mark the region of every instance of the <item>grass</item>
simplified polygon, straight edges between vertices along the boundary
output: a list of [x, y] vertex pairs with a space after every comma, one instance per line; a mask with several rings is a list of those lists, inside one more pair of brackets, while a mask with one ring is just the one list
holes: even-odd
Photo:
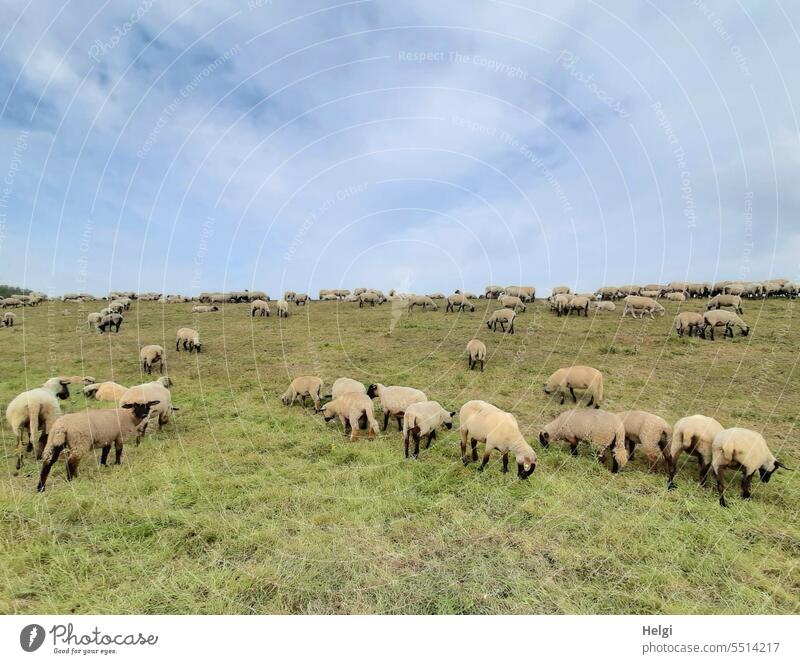
[[[580, 362], [601, 368], [606, 378], [606, 409], [648, 409], [672, 421], [696, 411], [763, 432], [773, 450], [791, 466], [800, 465], [796, 428], [800, 395], [797, 362], [798, 317], [794, 301], [745, 304], [745, 317], [753, 326], [751, 336], [713, 342], [669, 336], [669, 325], [679, 303], [666, 303], [668, 315], [655, 321], [620, 319], [619, 312], [557, 319], [539, 302], [518, 318], [516, 336], [489, 333], [484, 324], [486, 301], [471, 314], [405, 313], [388, 305], [360, 310], [351, 303], [313, 303], [287, 320], [249, 318], [247, 305], [227, 305], [222, 313], [193, 317], [189, 305], [135, 304], [118, 336], [93, 334], [84, 324], [86, 309], [57, 302], [19, 311], [17, 328], [0, 330], [1, 403], [52, 375], [87, 374], [128, 384], [142, 382], [136, 363], [140, 344], [161, 343], [170, 350], [178, 326], [197, 325], [205, 345], [202, 356], [168, 353], [174, 400], [182, 408], [166, 429], [125, 450], [122, 466], [102, 468], [85, 458], [76, 481], [66, 483], [63, 462], [54, 467], [46, 494], [34, 493], [38, 467], [30, 455], [17, 475], [11, 430], [3, 424], [0, 464], [0, 612], [13, 613], [797, 613], [800, 608], [800, 484], [795, 473], [779, 472], [767, 486], [754, 481], [754, 500], [739, 500], [736, 475], [729, 473], [729, 510], [718, 507], [715, 490], [696, 486], [696, 463], [683, 455], [676, 492], [666, 492], [664, 474], [648, 474], [640, 459], [614, 477], [584, 450], [578, 459], [559, 446], [543, 451], [536, 442], [538, 427], [564, 409], [540, 391], [545, 377], [558, 367]], [[292, 376], [318, 373], [329, 386], [337, 376], [419, 387], [453, 410], [471, 398], [482, 398], [515, 413], [541, 460], [529, 482], [502, 473], [496, 458], [482, 475], [460, 465], [457, 430], [445, 433], [415, 462], [404, 461], [397, 429], [353, 443], [309, 409], [284, 407], [278, 399]], [[464, 347], [472, 335], [486, 340], [490, 354], [485, 373], [467, 372]], [[74, 394], [64, 407], [70, 413], [85, 406], [82, 394]]]

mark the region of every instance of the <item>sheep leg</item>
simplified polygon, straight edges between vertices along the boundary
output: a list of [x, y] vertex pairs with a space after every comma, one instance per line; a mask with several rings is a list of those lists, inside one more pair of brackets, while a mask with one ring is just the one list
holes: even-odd
[[102, 447], [101, 456], [100, 460], [99, 465], [103, 466], [107, 466], [107, 458], [110, 451], [110, 444], [109, 444]]
[[180, 341], [181, 340], [176, 340], [176, 351], [179, 351]]
[[667, 461], [668, 482], [667, 485], [667, 490], [673, 490], [677, 487], [674, 481], [674, 477], [676, 472], [676, 461], [673, 457]]
[[404, 456], [407, 460], [409, 457], [409, 435], [410, 431], [408, 430], [404, 432], [403, 440], [404, 446]]
[[430, 447], [432, 440], [436, 438], [436, 431], [434, 430], [428, 434], [427, 441], [425, 447], [426, 450]]
[[509, 455], [507, 451], [503, 456], [502, 459], [503, 465], [502, 472], [504, 473], [508, 473], [508, 469]]
[[55, 464], [65, 446], [54, 446], [49, 459], [43, 463], [39, 482], [37, 486], [37, 492], [44, 492], [47, 479], [53, 464]]
[[120, 465], [123, 451], [123, 442], [122, 438], [117, 438], [115, 441], [115, 465]]
[[634, 456], [636, 442], [630, 439], [626, 439], [626, 446], [628, 453], [628, 461], [633, 460]]
[[483, 457], [481, 465], [479, 466], [478, 471], [481, 472], [484, 470], [490, 459], [491, 452], [490, 451], [486, 451]]
[[751, 491], [750, 491], [752, 479], [754, 472], [748, 475], [743, 472], [742, 476], [741, 485], [741, 498], [747, 500], [751, 499]]
[[404, 413], [400, 413], [402, 414], [396, 415], [396, 419], [398, 424], [398, 430], [401, 431], [403, 427], [402, 421]]
[[481, 364], [481, 372], [485, 371], [484, 370], [484, 367], [485, 361], [482, 359], [480, 360]]
[[413, 457], [418, 460], [419, 452], [419, 445], [420, 441], [419, 430], [413, 431], [414, 441], [414, 450]]
[[569, 390], [573, 403], [577, 403], [577, 399], [572, 386], [569, 386]]
[[703, 456], [698, 455], [699, 471], [699, 482], [700, 486], [705, 486], [710, 468], [710, 464], [705, 462], [702, 457]]
[[384, 412], [384, 418], [383, 429], [385, 432], [388, 428], [388, 424], [390, 413], [387, 411]]
[[509, 333], [513, 335], [515, 333], [514, 330], [514, 321], [512, 320], [510, 324]]
[[467, 431], [462, 429], [460, 433], [461, 433], [461, 441], [460, 445], [461, 451], [461, 458], [464, 466], [467, 466], [469, 462], [466, 456]]
[[[16, 470], [20, 470], [22, 465], [24, 444], [23, 445], [24, 434], [24, 430], [21, 426], [18, 431], [17, 438], [17, 455]], [[30, 445], [30, 438], [29, 440], [29, 447]]]
[[712, 471], [714, 475], [716, 480], [720, 506], [727, 507], [727, 504], [724, 497], [724, 471], [716, 468], [712, 467]]
[[473, 438], [470, 442], [471, 442], [472, 457], [472, 461], [477, 462], [478, 460], [477, 444], [477, 440]]
[[67, 464], [66, 473], [68, 481], [72, 481], [73, 478], [77, 477], [78, 471], [78, 464], [79, 462], [77, 458], [70, 456], [67, 460]]
[[579, 443], [577, 441], [570, 444], [570, 451], [571, 455], [577, 457], [578, 455], [578, 447]]

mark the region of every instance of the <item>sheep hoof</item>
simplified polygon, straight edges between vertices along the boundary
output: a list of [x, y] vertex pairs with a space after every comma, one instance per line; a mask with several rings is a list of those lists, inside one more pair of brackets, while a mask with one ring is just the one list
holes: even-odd
[[668, 491], [672, 491], [676, 489], [676, 484], [673, 482], [668, 482], [667, 489]]
[[45, 491], [45, 485], [41, 482], [39, 482], [37, 486], [37, 492], [41, 493]]
[[725, 508], [729, 507], [728, 506], [724, 498], [725, 497], [720, 497], [719, 502], [720, 506]]

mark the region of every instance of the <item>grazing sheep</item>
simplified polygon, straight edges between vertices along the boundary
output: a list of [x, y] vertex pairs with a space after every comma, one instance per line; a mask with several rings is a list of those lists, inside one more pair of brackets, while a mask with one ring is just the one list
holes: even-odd
[[8, 297], [0, 299], [0, 304], [3, 308], [12, 307], [17, 308], [25, 305], [22, 300], [16, 297]]
[[113, 314], [104, 315], [97, 324], [96, 327], [100, 334], [102, 334], [107, 330], [114, 328], [115, 333], [118, 333], [124, 317], [118, 313], [111, 313]]
[[379, 426], [374, 416], [374, 407], [371, 398], [360, 392], [348, 392], [327, 403], [322, 407], [321, 411], [326, 422], [338, 416], [346, 432], [350, 429], [350, 441], [356, 441], [359, 428], [366, 428], [369, 436], [376, 436], [379, 430]]
[[703, 315], [695, 312], [682, 312], [675, 316], [673, 325], [679, 337], [683, 337], [685, 333], [691, 336], [699, 336], [703, 333], [704, 323]]
[[13, 327], [15, 323], [16, 318], [16, 314], [10, 312], [6, 312], [3, 316], [2, 322], [5, 327]]
[[277, 309], [277, 314], [279, 318], [288, 318], [290, 314], [289, 311], [289, 300], [279, 300], [276, 305]]
[[9, 423], [17, 441], [17, 457], [16, 470], [21, 469], [23, 457], [23, 439], [26, 431], [28, 435], [27, 452], [33, 451], [36, 445], [36, 458], [40, 459], [53, 424], [61, 414], [59, 399], [64, 400], [69, 398], [69, 380], [61, 378], [51, 378], [40, 387], [21, 393], [10, 402], [6, 410], [6, 419]]
[[633, 459], [635, 448], [638, 444], [647, 457], [650, 472], [655, 472], [657, 466], [660, 452], [664, 457], [666, 471], [669, 472], [670, 466], [669, 447], [672, 435], [672, 428], [662, 417], [645, 411], [635, 410], [615, 413], [622, 420], [625, 430], [625, 439], [629, 460]]
[[567, 315], [571, 314], [574, 311], [579, 313], [582, 311], [585, 317], [588, 317], [588, 313], [590, 302], [589, 297], [576, 295], [571, 298], [567, 307]]
[[361, 394], [366, 394], [366, 388], [361, 382], [345, 377], [340, 377], [333, 383], [332, 390], [332, 398], [335, 399], [345, 394], [353, 392]]
[[575, 388], [586, 390], [590, 397], [587, 407], [594, 404], [595, 409], [599, 409], [604, 397], [603, 386], [603, 377], [600, 371], [592, 367], [578, 365], [559, 369], [552, 374], [542, 388], [546, 394], [558, 393], [560, 397], [560, 404], [564, 403], [567, 389], [574, 403], [577, 403], [577, 398], [574, 392]]
[[87, 314], [87, 323], [90, 329], [97, 326], [103, 318], [103, 314], [97, 312]]
[[125, 303], [117, 300], [109, 303], [108, 308], [111, 312], [120, 313], [126, 309]]
[[378, 397], [384, 413], [384, 422], [383, 429], [387, 431], [390, 416], [396, 417], [398, 430], [402, 430], [402, 419], [406, 410], [411, 404], [428, 400], [427, 396], [423, 391], [413, 388], [401, 386], [386, 386], [374, 382], [367, 390], [367, 396], [371, 399]]
[[367, 291], [361, 293], [357, 295], [359, 306], [359, 308], [363, 308], [364, 304], [369, 304], [374, 307], [377, 304], [382, 304], [385, 299], [382, 295], [372, 291]]
[[107, 402], [120, 403], [123, 396], [129, 388], [112, 381], [106, 381], [104, 382], [91, 384], [83, 388], [84, 395], [88, 398], [92, 398], [98, 401]]
[[251, 317], [255, 317], [256, 315], [270, 317], [270, 312], [269, 304], [267, 301], [259, 299], [255, 299], [251, 304]]
[[525, 303], [534, 302], [536, 290], [534, 286], [507, 286], [504, 290], [504, 294], [510, 296], [518, 297]]
[[294, 301], [297, 306], [301, 305], [301, 304], [305, 306], [308, 302], [309, 298], [308, 294], [304, 293], [299, 293], [295, 295]]
[[202, 349], [202, 344], [199, 339], [199, 332], [191, 328], [183, 327], [184, 328], [179, 328], [176, 334], [176, 351], [179, 352], [181, 343], [184, 349], [191, 353], [193, 351], [197, 353], [200, 353]]
[[485, 299], [498, 299], [500, 295], [504, 290], [503, 286], [494, 285], [490, 285], [485, 287]]
[[150, 410], [149, 416], [141, 426], [137, 434], [135, 443], [138, 447], [142, 436], [144, 436], [151, 421], [156, 419], [159, 431], [169, 422], [173, 411], [179, 409], [172, 405], [170, 388], [172, 384], [171, 379], [165, 375], [156, 380], [131, 387], [122, 396], [119, 402], [121, 407], [135, 403], [143, 403], [147, 401], [157, 401]]
[[111, 308], [107, 307], [101, 309], [99, 313], [102, 315], [100, 316], [105, 316], [109, 315], [113, 313], [120, 313], [118, 312], [114, 312]]
[[209, 313], [218, 311], [220, 309], [215, 305], [197, 305], [192, 307], [191, 313]]
[[717, 433], [723, 430], [722, 425], [713, 418], [701, 415], [693, 415], [682, 418], [674, 425], [669, 455], [668, 482], [667, 487], [670, 491], [676, 487], [674, 480], [677, 467], [677, 459], [684, 451], [695, 456], [698, 460], [699, 466], [699, 481], [701, 485], [705, 484], [712, 459], [712, 443]]
[[294, 301], [296, 294], [294, 291], [288, 290], [284, 293], [284, 295], [283, 299], [288, 302]]
[[742, 474], [741, 489], [741, 497], [746, 500], [751, 498], [750, 488], [753, 475], [758, 469], [762, 482], [767, 483], [778, 468], [790, 469], [774, 457], [761, 434], [744, 428], [735, 427], [720, 431], [715, 435], [712, 445], [712, 459], [711, 468], [716, 480], [719, 497], [719, 502], [722, 507], [727, 507], [724, 495], [724, 470], [729, 467], [741, 469]]
[[430, 297], [424, 296], [414, 296], [408, 299], [408, 309], [409, 313], [417, 306], [422, 308], [423, 311], [430, 309], [434, 311], [438, 310], [438, 306]]
[[[510, 334], [514, 334], [514, 321], [516, 317], [515, 309], [501, 308], [492, 313], [489, 319], [486, 323], [488, 328], [496, 331], [498, 323], [500, 325], [503, 333], [507, 332]], [[509, 325], [508, 330], [506, 330], [506, 325]]]
[[555, 311], [558, 317], [568, 314], [568, 311], [571, 295], [561, 293], [552, 295], [548, 299], [551, 311]]
[[681, 292], [672, 292], [664, 294], [666, 299], [672, 301], [677, 301], [681, 302], [687, 300], [685, 293]]
[[506, 294], [508, 295], [503, 295], [498, 298], [499, 303], [504, 307], [513, 309], [518, 312], [526, 312], [526, 305], [520, 297]]
[[606, 453], [610, 449], [613, 456], [611, 472], [616, 473], [628, 462], [628, 453], [625, 443], [625, 429], [621, 419], [612, 413], [606, 411], [583, 408], [566, 411], [545, 426], [539, 434], [540, 442], [545, 449], [551, 442], [563, 440], [569, 443], [572, 455], [577, 456], [579, 442], [588, 442], [595, 448], [599, 462], [605, 463]]
[[649, 297], [655, 299], [662, 296], [661, 290], [642, 289], [638, 294], [644, 297]]
[[562, 294], [567, 295], [571, 294], [571, 289], [567, 286], [554, 286], [551, 291], [551, 296]]
[[291, 406], [299, 396], [304, 407], [305, 405], [305, 400], [307, 396], [311, 398], [313, 402], [315, 410], [320, 411], [321, 391], [324, 383], [321, 378], [314, 376], [299, 376], [292, 380], [287, 390], [281, 398], [284, 405]]
[[619, 299], [619, 289], [616, 287], [600, 287], [595, 293], [601, 300], [606, 301], [610, 301], [614, 300]]
[[707, 311], [714, 309], [720, 310], [723, 307], [727, 307], [731, 308], [741, 316], [743, 312], [741, 304], [742, 299], [740, 296], [728, 294], [719, 294], [710, 299], [706, 306]]
[[55, 422], [43, 454], [43, 462], [37, 492], [44, 492], [47, 479], [52, 466], [58, 459], [62, 451], [66, 450], [67, 480], [71, 481], [76, 476], [80, 460], [93, 448], [102, 448], [100, 463], [105, 467], [112, 443], [115, 447], [115, 464], [120, 465], [125, 439], [132, 433], [138, 430], [142, 422], [146, 420], [152, 407], [159, 401], [149, 401], [141, 403], [130, 403], [116, 409], [87, 410], [81, 413], [75, 413], [61, 416]]
[[508, 472], [508, 458], [510, 452], [514, 454], [520, 479], [526, 479], [534, 472], [537, 462], [536, 454], [521, 433], [516, 419], [513, 414], [503, 411], [486, 401], [474, 400], [464, 404], [460, 411], [461, 457], [465, 467], [470, 462], [466, 454], [466, 442], [470, 440], [472, 451], [472, 460], [477, 462], [477, 442], [485, 442], [484, 455], [478, 471], [483, 470], [489, 462], [492, 451], [497, 450], [502, 453], [503, 473]]
[[483, 373], [487, 351], [485, 344], [481, 341], [477, 339], [473, 339], [468, 342], [466, 349], [468, 356], [468, 367], [471, 371], [479, 361], [480, 363], [481, 367], [481, 371]]
[[454, 311], [457, 307], [461, 313], [465, 308], [470, 310], [471, 312], [475, 310], [474, 306], [466, 296], [460, 293], [456, 293], [447, 297], [447, 303], [445, 312], [449, 312]]
[[625, 285], [619, 287], [619, 291], [622, 296], [633, 295], [640, 295], [642, 288], [638, 286], [634, 285]]
[[655, 312], [662, 316], [665, 314], [665, 308], [654, 299], [633, 295], [629, 295], [624, 298], [625, 303], [622, 317], [629, 313], [634, 318], [643, 318], [645, 314], [649, 315], [652, 320]]
[[151, 374], [155, 364], [159, 363], [159, 373], [163, 373], [164, 366], [165, 350], [161, 345], [151, 344], [141, 348], [139, 356], [143, 372]]
[[410, 438], [414, 438], [414, 448], [413, 457], [418, 459], [419, 451], [419, 443], [421, 438], [427, 436], [425, 449], [429, 448], [432, 440], [436, 438], [436, 429], [441, 426], [447, 429], [452, 429], [452, 419], [456, 412], [445, 410], [437, 401], [425, 401], [411, 404], [406, 411], [403, 418], [403, 438], [405, 458], [409, 458], [409, 446]]
[[615, 311], [616, 307], [615, 303], [611, 301], [596, 301], [592, 303], [595, 310], [598, 311]]
[[749, 326], [738, 316], [735, 313], [724, 310], [713, 310], [703, 313], [704, 322], [703, 333], [704, 338], [710, 333], [710, 340], [714, 341], [714, 327], [724, 327], [724, 337], [734, 337], [733, 327], [739, 326], [743, 337], [749, 335]]
[[320, 290], [319, 297], [319, 301], [334, 301], [340, 299], [334, 291], [329, 291], [325, 292]]

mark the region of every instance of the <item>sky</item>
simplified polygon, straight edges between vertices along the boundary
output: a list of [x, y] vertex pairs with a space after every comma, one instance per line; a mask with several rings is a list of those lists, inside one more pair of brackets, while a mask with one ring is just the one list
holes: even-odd
[[204, 290], [258, 289], [275, 297], [285, 289], [314, 293], [322, 288], [373, 287], [419, 293], [481, 290], [488, 284], [533, 284], [542, 295], [556, 284], [587, 292], [601, 286], [691, 280], [800, 278], [800, 67], [800, 5], [783, 0], [570, 2], [462, 0], [297, 0], [45, 2], [1, 0], [0, 43], [0, 281], [47, 292], [133, 290], [194, 295]]

